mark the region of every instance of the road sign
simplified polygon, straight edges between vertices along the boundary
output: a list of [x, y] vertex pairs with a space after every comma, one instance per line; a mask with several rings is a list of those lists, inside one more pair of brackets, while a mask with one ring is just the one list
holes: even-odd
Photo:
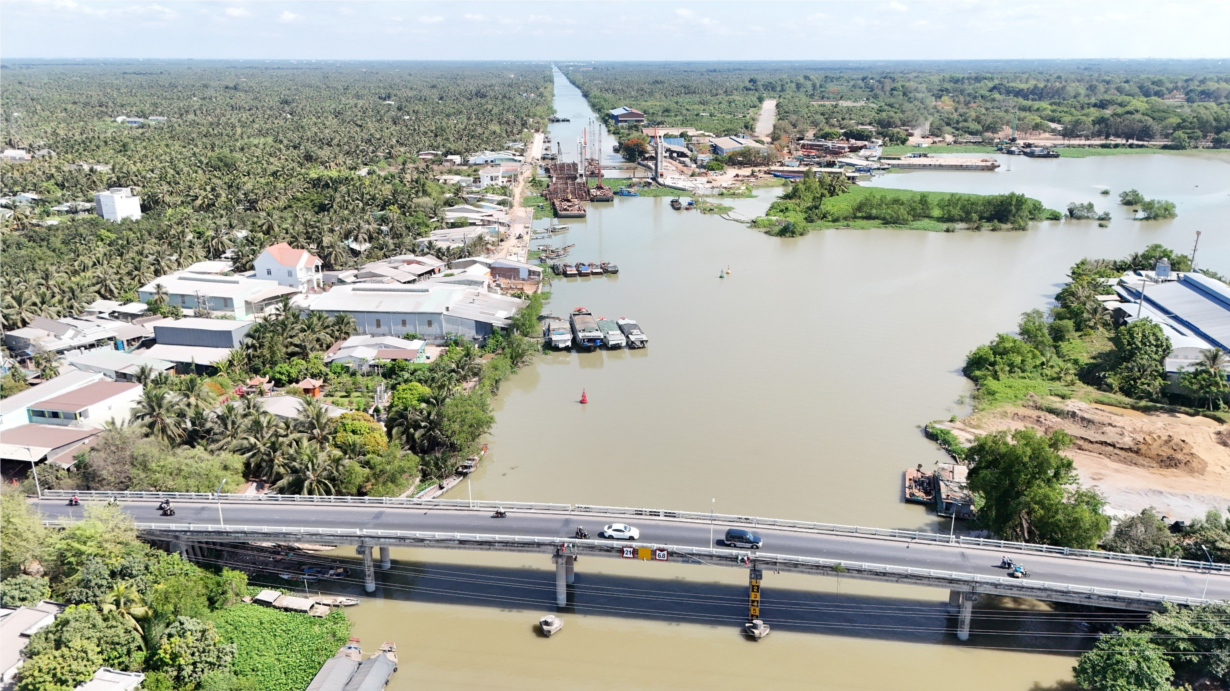
[[653, 551], [654, 560], [659, 561], [668, 561], [669, 555], [669, 550], [662, 548], [655, 548]]
[[650, 560], [652, 557], [652, 548], [637, 548], [637, 555], [639, 559], [646, 560]]
[[636, 557], [636, 552], [635, 548], [631, 547], [622, 547], [622, 558], [631, 559]]
[[761, 588], [761, 582], [763, 574], [760, 569], [754, 568], [749, 570], [749, 621], [757, 619], [760, 614]]

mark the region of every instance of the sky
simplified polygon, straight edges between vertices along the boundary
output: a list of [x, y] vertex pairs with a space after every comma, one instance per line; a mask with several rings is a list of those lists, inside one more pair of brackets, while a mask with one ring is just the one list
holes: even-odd
[[592, 1], [413, 2], [393, 0], [323, 0], [290, 2], [278, 0], [3, 0], [0, 4], [0, 58], [390, 59], [569, 60], [858, 60], [1153, 58], [1230, 58], [1230, 1], [1224, 0], [745, 0], [740, 2]]

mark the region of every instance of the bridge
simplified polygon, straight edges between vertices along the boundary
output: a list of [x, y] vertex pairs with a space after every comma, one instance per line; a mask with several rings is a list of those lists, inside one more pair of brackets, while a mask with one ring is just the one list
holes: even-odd
[[[81, 492], [82, 507], [66, 506], [72, 491], [49, 491], [33, 501], [52, 525], [64, 525], [81, 518], [85, 504], [116, 499], [146, 537], [167, 542], [176, 550], [193, 555], [202, 543], [294, 542], [357, 546], [364, 563], [365, 587], [369, 593], [376, 589], [376, 548], [381, 569], [389, 569], [391, 546], [538, 553], [550, 555], [556, 566], [557, 605], [565, 607], [578, 556], [637, 559], [748, 569], [756, 584], [764, 571], [780, 571], [949, 589], [951, 606], [959, 610], [957, 637], [967, 640], [973, 605], [979, 595], [1009, 596], [1127, 610], [1150, 611], [1170, 604], [1191, 606], [1230, 598], [1230, 565], [1037, 545], [931, 533], [733, 515], [637, 508], [542, 503], [349, 497]], [[721, 539], [728, 527], [750, 528], [764, 538], [762, 550], [727, 549]], [[597, 531], [608, 522], [627, 522], [641, 530], [634, 543], [597, 538]], [[1002, 554], [1028, 566], [1029, 579], [1011, 579], [998, 566]], [[161, 517], [156, 506], [163, 497], [174, 501], [177, 516]], [[586, 526], [592, 538], [583, 540], [572, 537], [579, 526]], [[507, 518], [492, 518], [495, 508], [506, 509]]]

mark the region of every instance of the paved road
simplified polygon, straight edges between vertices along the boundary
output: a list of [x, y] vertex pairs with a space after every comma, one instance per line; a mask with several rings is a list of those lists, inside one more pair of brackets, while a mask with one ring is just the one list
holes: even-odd
[[[601, 526], [601, 517], [511, 513], [504, 519], [493, 519], [488, 511], [426, 510], [421, 508], [231, 504], [222, 506], [226, 525], [478, 533], [540, 537], [570, 537], [581, 524], [595, 538]], [[1003, 577], [1006, 572], [996, 567], [1001, 553], [983, 549], [872, 538], [788, 531], [762, 530], [765, 551], [777, 554], [930, 569]], [[1008, 554], [1030, 570], [1032, 580], [1196, 598], [1202, 597], [1207, 582], [1207, 598], [1230, 599], [1230, 575], [1201, 573], [1193, 570], [1106, 562], [1033, 553]], [[725, 526], [713, 525], [714, 541], [710, 541], [710, 525], [637, 519], [629, 522], [641, 530], [640, 541], [681, 546], [719, 547]], [[177, 514], [174, 518], [161, 518], [154, 502], [125, 502], [124, 506], [138, 522], [219, 524], [218, 504], [176, 504]], [[67, 507], [61, 499], [35, 502], [48, 518], [73, 518], [82, 516], [82, 508]], [[610, 518], [605, 522], [623, 522], [627, 518]]]
[[767, 138], [772, 134], [775, 125], [777, 99], [766, 99], [763, 103], [754, 132], [755, 136]]

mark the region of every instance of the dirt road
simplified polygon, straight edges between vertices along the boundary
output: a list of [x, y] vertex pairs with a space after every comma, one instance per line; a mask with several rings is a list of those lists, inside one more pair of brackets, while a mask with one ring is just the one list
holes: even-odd
[[776, 111], [777, 99], [766, 99], [762, 104], [760, 113], [755, 130], [755, 136], [768, 139], [771, 135], [776, 121]]

